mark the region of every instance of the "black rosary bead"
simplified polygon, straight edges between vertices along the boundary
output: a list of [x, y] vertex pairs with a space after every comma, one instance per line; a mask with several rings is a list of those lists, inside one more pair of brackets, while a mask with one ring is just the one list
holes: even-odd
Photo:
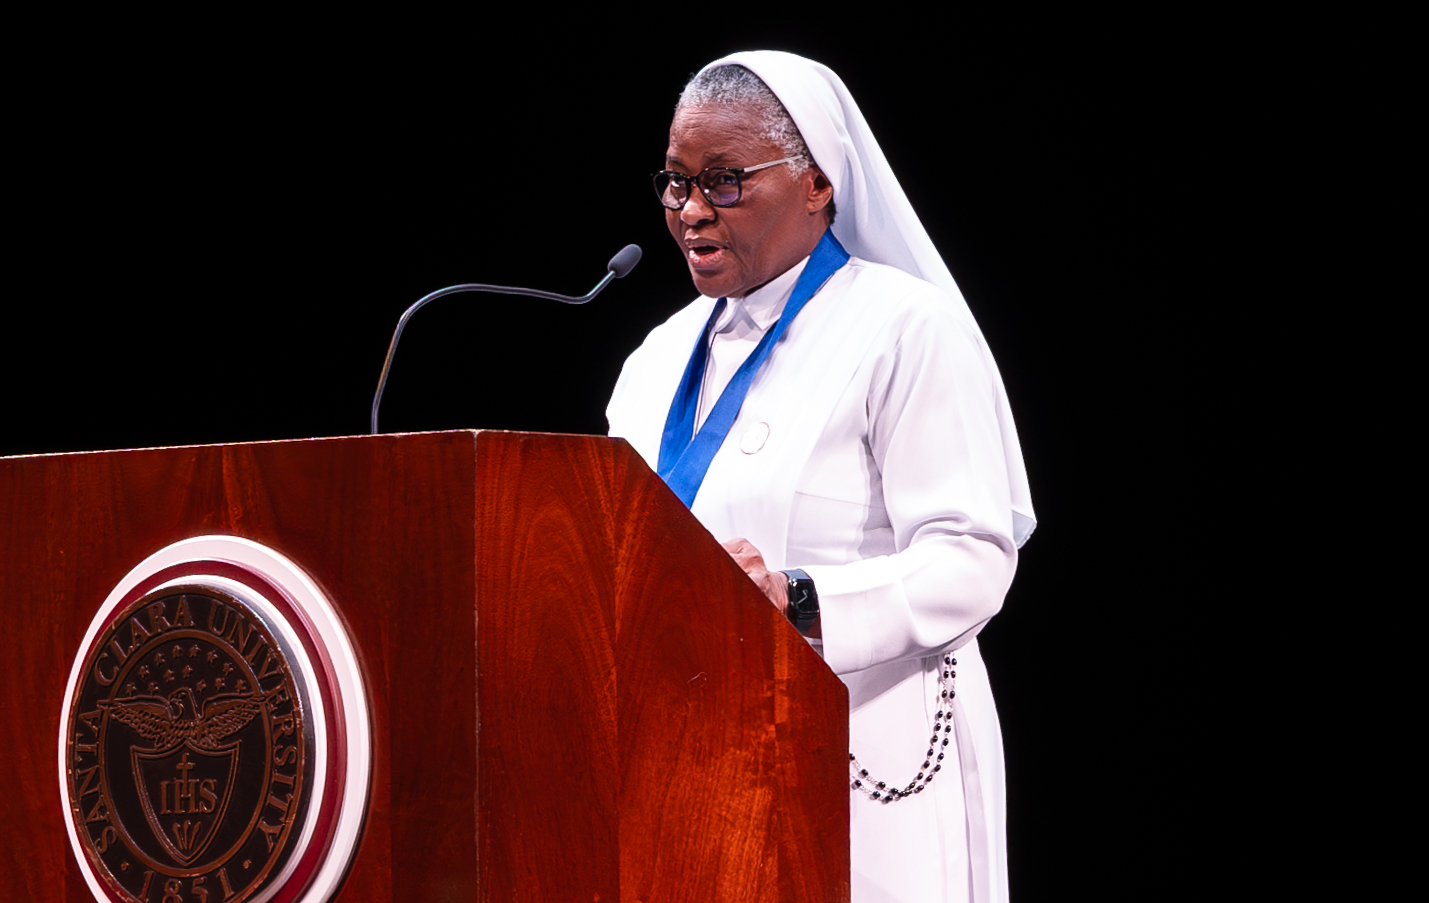
[[[865, 793], [873, 800], [886, 804], [922, 792], [940, 770], [946, 754], [938, 751], [941, 734], [941, 748], [949, 746], [952, 729], [951, 705], [957, 694], [951, 680], [956, 679], [956, 658], [949, 655], [944, 657], [944, 664], [949, 666], [942, 670], [939, 702], [934, 718], [934, 728], [924, 762], [915, 779], [902, 789], [888, 787], [886, 782], [872, 780], [867, 769], [861, 767], [853, 753], [848, 754], [853, 767], [858, 769], [858, 777], [852, 780], [851, 788]], [[863, 779], [869, 779], [867, 786]]]

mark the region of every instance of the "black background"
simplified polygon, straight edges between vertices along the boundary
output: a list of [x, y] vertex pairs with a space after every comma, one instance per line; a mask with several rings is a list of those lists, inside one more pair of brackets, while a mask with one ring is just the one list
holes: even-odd
[[38, 35], [52, 62], [32, 68], [17, 94], [10, 139], [22, 162], [12, 170], [12, 270], [0, 371], [6, 389], [0, 455], [363, 434], [380, 365], [398, 315], [423, 293], [461, 281], [516, 284], [575, 294], [589, 290], [625, 242], [643, 245], [644, 262], [586, 308], [480, 294], [444, 299], [419, 312], [406, 332], [383, 407], [383, 431], [483, 428], [604, 433], [604, 406], [626, 354], [694, 293], [650, 187], [678, 90], [703, 63], [736, 49], [787, 49], [826, 62], [845, 79], [973, 309], [998, 360], [1016, 413], [1041, 528], [1025, 549], [1005, 608], [982, 636], [1006, 737], [1012, 894], [1020, 900], [1143, 898], [1144, 880], [1197, 870], [1198, 780], [1211, 750], [1185, 720], [1187, 684], [1203, 666], [1184, 647], [1186, 588], [1175, 542], [1156, 533], [1154, 512], [1174, 508], [1186, 450], [1200, 441], [1182, 404], [1181, 359], [1197, 350], [1177, 252], [1197, 239], [1195, 171], [1174, 162], [1217, 140], [1201, 129], [1195, 80], [1161, 58], [1156, 40], [1124, 45], [1087, 20], [996, 23], [952, 13], [838, 27], [818, 17], [689, 10], [623, 22], [502, 25], [469, 19], [165, 23], [183, 37], [161, 38], [134, 21]]

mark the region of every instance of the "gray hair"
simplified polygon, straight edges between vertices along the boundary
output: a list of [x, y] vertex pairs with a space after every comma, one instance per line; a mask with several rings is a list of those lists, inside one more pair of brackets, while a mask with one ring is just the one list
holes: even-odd
[[758, 117], [760, 137], [783, 150], [784, 156], [797, 158], [788, 168], [790, 176], [798, 177], [814, 163], [811, 153], [786, 108], [762, 80], [747, 68], [737, 65], [727, 65], [697, 73], [685, 87], [676, 106], [676, 114], [684, 108], [717, 104], [741, 104], [751, 107]]
[[[702, 71], [692, 77], [683, 90], [675, 109], [676, 114], [688, 107], [718, 104], [742, 104], [752, 108], [758, 117], [760, 137], [781, 149], [785, 157], [796, 158], [788, 166], [789, 175], [795, 179], [816, 164], [806, 143], [786, 108], [769, 87], [749, 69], [734, 63]], [[835, 202], [832, 196], [825, 209], [827, 223], [831, 226], [836, 216]]]

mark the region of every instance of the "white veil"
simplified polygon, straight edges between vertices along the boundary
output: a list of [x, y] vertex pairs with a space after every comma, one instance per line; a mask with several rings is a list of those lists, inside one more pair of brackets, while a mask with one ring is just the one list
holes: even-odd
[[[846, 250], [855, 257], [901, 269], [943, 289], [969, 322], [975, 321], [954, 279], [909, 202], [856, 103], [837, 74], [820, 63], [780, 51], [739, 52], [710, 63], [704, 70], [730, 65], [744, 66], [763, 80], [788, 110], [818, 165], [832, 184], [838, 214], [832, 231]], [[1014, 421], [1000, 374], [979, 330], [979, 339], [997, 391], [997, 413], [1011, 492], [1014, 540], [1020, 548], [1036, 526], [1027, 476]]]

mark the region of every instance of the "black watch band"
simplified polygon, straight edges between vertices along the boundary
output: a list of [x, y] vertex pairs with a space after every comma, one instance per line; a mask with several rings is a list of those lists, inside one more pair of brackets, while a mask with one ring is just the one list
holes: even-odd
[[788, 604], [786, 612], [789, 621], [804, 635], [818, 618], [820, 613], [818, 597], [813, 581], [803, 569], [794, 568], [781, 571], [788, 577]]

